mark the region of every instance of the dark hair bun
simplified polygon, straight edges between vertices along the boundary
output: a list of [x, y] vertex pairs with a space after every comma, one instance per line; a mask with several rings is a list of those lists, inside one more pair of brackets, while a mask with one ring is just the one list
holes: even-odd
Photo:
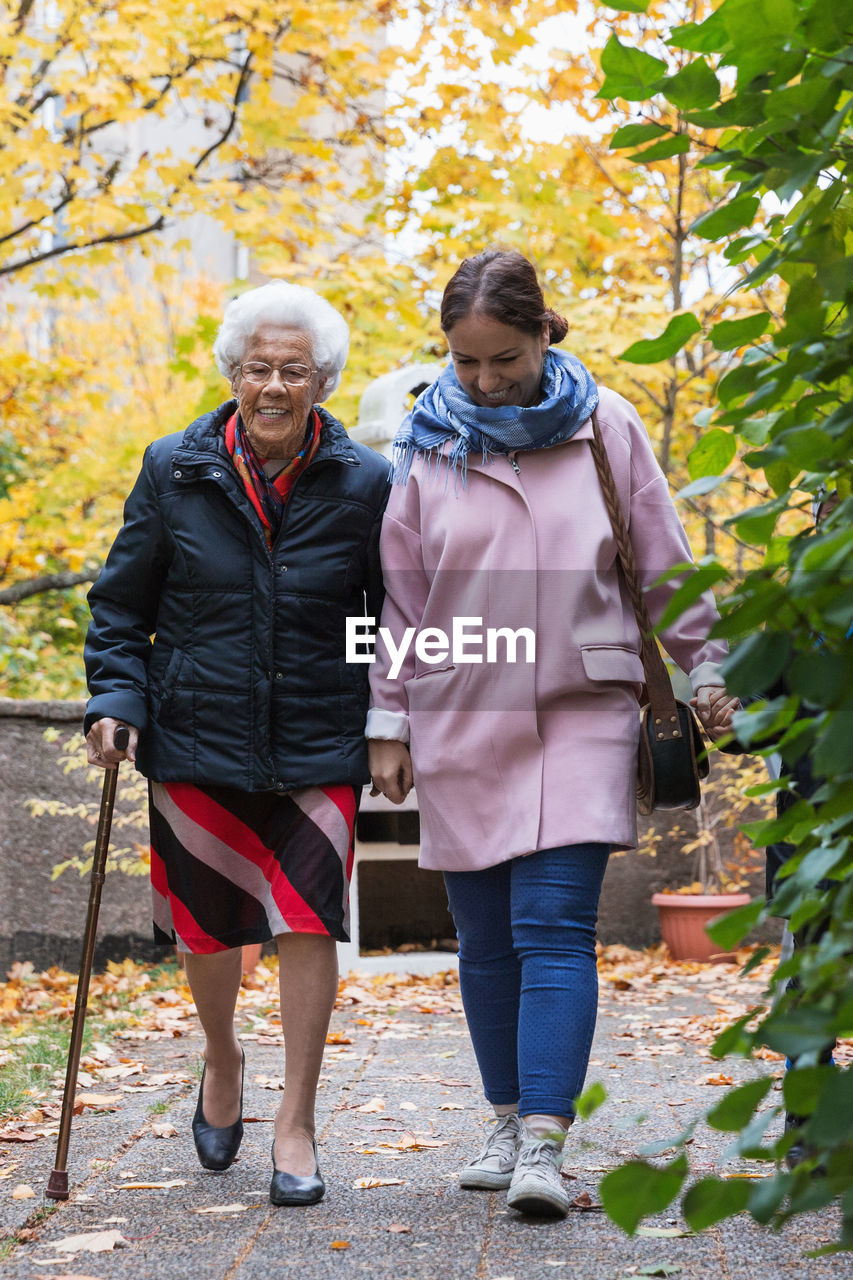
[[549, 309], [547, 319], [548, 317], [550, 336], [550, 343], [555, 344], [559, 343], [565, 338], [569, 327], [568, 322], [564, 317]]
[[497, 321], [532, 335], [541, 335], [543, 323], [548, 322], [550, 332], [549, 343], [561, 342], [568, 330], [568, 322], [546, 306], [534, 265], [521, 254], [513, 250], [491, 249], [463, 261], [445, 288], [441, 305], [441, 327], [445, 333], [450, 332], [456, 323], [473, 312], [479, 311]]

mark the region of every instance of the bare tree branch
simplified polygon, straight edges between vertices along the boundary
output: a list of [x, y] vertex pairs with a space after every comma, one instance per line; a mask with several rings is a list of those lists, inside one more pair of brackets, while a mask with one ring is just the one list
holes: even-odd
[[[167, 216], [178, 191], [173, 191], [166, 203], [165, 209], [157, 218], [145, 225], [122, 233], [114, 232], [74, 242], [67, 242], [44, 251], [14, 260], [0, 267], [0, 278], [53, 258], [64, 256], [70, 253], [105, 245], [123, 243], [163, 230], [167, 223]], [[251, 74], [251, 64], [252, 58], [250, 53], [244, 62], [235, 89], [227, 121], [219, 135], [197, 158], [192, 167], [193, 173], [198, 173], [215, 153], [222, 147], [232, 134], [237, 123], [241, 97]]]
[[20, 35], [34, 5], [34, 0], [21, 0], [18, 12], [15, 19], [14, 28], [14, 34]]
[[147, 225], [122, 233], [109, 233], [87, 240], [63, 244], [23, 259], [14, 260], [0, 268], [0, 277], [11, 274], [50, 259], [83, 250], [109, 244], [115, 244], [132, 240], [148, 234], [162, 230], [166, 224], [166, 215], [162, 214], [156, 219]]
[[650, 399], [657, 409], [662, 413], [664, 412], [664, 404], [641, 380], [629, 374], [629, 380], [644, 394]]
[[42, 576], [17, 583], [0, 591], [0, 605], [13, 605], [23, 600], [48, 591], [66, 589], [73, 586], [95, 581], [100, 573], [100, 566], [92, 566], [90, 569], [77, 572], [64, 572]]

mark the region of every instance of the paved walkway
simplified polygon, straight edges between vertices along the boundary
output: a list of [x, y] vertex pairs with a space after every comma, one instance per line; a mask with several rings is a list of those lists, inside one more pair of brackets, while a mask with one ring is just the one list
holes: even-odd
[[[652, 1221], [656, 1234], [628, 1239], [601, 1212], [574, 1210], [564, 1223], [526, 1219], [507, 1209], [503, 1195], [460, 1191], [455, 1172], [480, 1143], [480, 1126], [486, 1115], [453, 975], [425, 977], [417, 986], [383, 985], [373, 975], [351, 976], [336, 1012], [320, 1094], [319, 1136], [327, 1196], [310, 1209], [273, 1209], [268, 1202], [270, 1123], [282, 1066], [280, 1040], [268, 988], [245, 993], [241, 1016], [247, 1055], [246, 1136], [239, 1161], [225, 1175], [207, 1174], [196, 1163], [189, 1126], [195, 1103], [199, 1041], [188, 1020], [165, 1006], [157, 1038], [134, 1039], [134, 1028], [97, 1051], [108, 1063], [82, 1096], [95, 1098], [75, 1121], [69, 1163], [73, 1198], [46, 1215], [41, 1197], [55, 1154], [49, 1115], [36, 1142], [0, 1142], [0, 1228], [5, 1229], [0, 1275], [13, 1280], [95, 1277], [142, 1280], [268, 1280], [279, 1275], [321, 1280], [334, 1275], [380, 1280], [553, 1280], [562, 1273], [585, 1280], [622, 1280], [635, 1275], [670, 1275], [682, 1280], [834, 1280], [853, 1276], [851, 1255], [808, 1261], [802, 1253], [834, 1237], [835, 1208], [804, 1218], [776, 1237], [743, 1216], [697, 1236], [670, 1234], [682, 1225], [673, 1210]], [[603, 1080], [611, 1099], [589, 1122], [575, 1125], [565, 1155], [570, 1188], [595, 1200], [599, 1174], [649, 1141], [678, 1132], [693, 1113], [705, 1109], [721, 1072], [740, 1081], [760, 1071], [779, 1072], [780, 1062], [716, 1064], [706, 1053], [713, 1029], [750, 996], [729, 966], [633, 973], [630, 964], [605, 979], [590, 1078]], [[698, 1168], [755, 1172], [756, 1166], [725, 1164], [726, 1135], [699, 1128], [693, 1149]], [[119, 1246], [108, 1252], [74, 1252], [67, 1237], [96, 1232], [119, 1233]], [[36, 1198], [12, 1198], [20, 1185], [33, 1187]]]

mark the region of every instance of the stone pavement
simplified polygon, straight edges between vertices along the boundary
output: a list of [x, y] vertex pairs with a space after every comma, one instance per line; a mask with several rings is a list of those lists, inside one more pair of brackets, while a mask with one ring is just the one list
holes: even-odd
[[[627, 1280], [627, 1276], [657, 1274], [688, 1280], [836, 1280], [853, 1276], [851, 1255], [808, 1261], [802, 1253], [832, 1239], [838, 1221], [834, 1207], [801, 1220], [774, 1236], [743, 1216], [698, 1235], [624, 1236], [601, 1212], [574, 1210], [565, 1222], [525, 1219], [506, 1208], [504, 1195], [459, 1190], [456, 1171], [478, 1147], [486, 1114], [453, 973], [378, 999], [371, 976], [351, 976], [335, 1013], [319, 1100], [318, 1135], [327, 1192], [324, 1202], [307, 1209], [274, 1209], [269, 1203], [271, 1119], [283, 1063], [274, 1018], [251, 1002], [240, 1005], [247, 1059], [244, 1144], [238, 1162], [225, 1174], [208, 1174], [197, 1165], [189, 1127], [197, 1088], [197, 1034], [117, 1042], [117, 1054], [144, 1061], [146, 1070], [126, 1087], [97, 1084], [118, 1098], [113, 1111], [87, 1107], [74, 1123], [69, 1164], [72, 1199], [45, 1214], [41, 1196], [54, 1160], [54, 1138], [0, 1146], [0, 1259], [0, 1276], [13, 1280], [102, 1277], [106, 1280], [258, 1280], [291, 1275], [307, 1280], [362, 1276], [374, 1280], [553, 1280], [562, 1273], [583, 1280]], [[602, 1080], [610, 1099], [589, 1121], [575, 1125], [567, 1145], [565, 1170], [572, 1191], [596, 1199], [599, 1174], [652, 1140], [678, 1133], [690, 1117], [706, 1108], [722, 1072], [738, 1081], [781, 1068], [779, 1061], [714, 1063], [706, 1052], [714, 1023], [728, 1018], [745, 996], [733, 966], [696, 966], [633, 978], [615, 973], [603, 982], [601, 1012], [588, 1080]], [[757, 1166], [726, 1162], [727, 1136], [700, 1126], [693, 1146], [697, 1169], [756, 1173]], [[114, 1251], [73, 1253], [59, 1244], [72, 1235], [113, 1231], [123, 1237]], [[653, 1230], [679, 1230], [678, 1212], [670, 1211], [651, 1221]], [[11, 1190], [22, 1183], [35, 1189], [36, 1199], [13, 1199]], [[154, 1126], [175, 1127], [177, 1135], [158, 1138]]]

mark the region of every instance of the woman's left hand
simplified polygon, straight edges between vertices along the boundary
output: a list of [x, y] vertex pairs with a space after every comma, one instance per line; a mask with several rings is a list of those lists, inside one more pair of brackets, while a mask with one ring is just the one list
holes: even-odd
[[732, 715], [741, 708], [740, 700], [728, 694], [724, 687], [709, 685], [698, 688], [695, 697], [690, 700], [690, 704], [696, 711], [707, 735], [711, 741], [715, 741], [725, 733], [730, 731]]

